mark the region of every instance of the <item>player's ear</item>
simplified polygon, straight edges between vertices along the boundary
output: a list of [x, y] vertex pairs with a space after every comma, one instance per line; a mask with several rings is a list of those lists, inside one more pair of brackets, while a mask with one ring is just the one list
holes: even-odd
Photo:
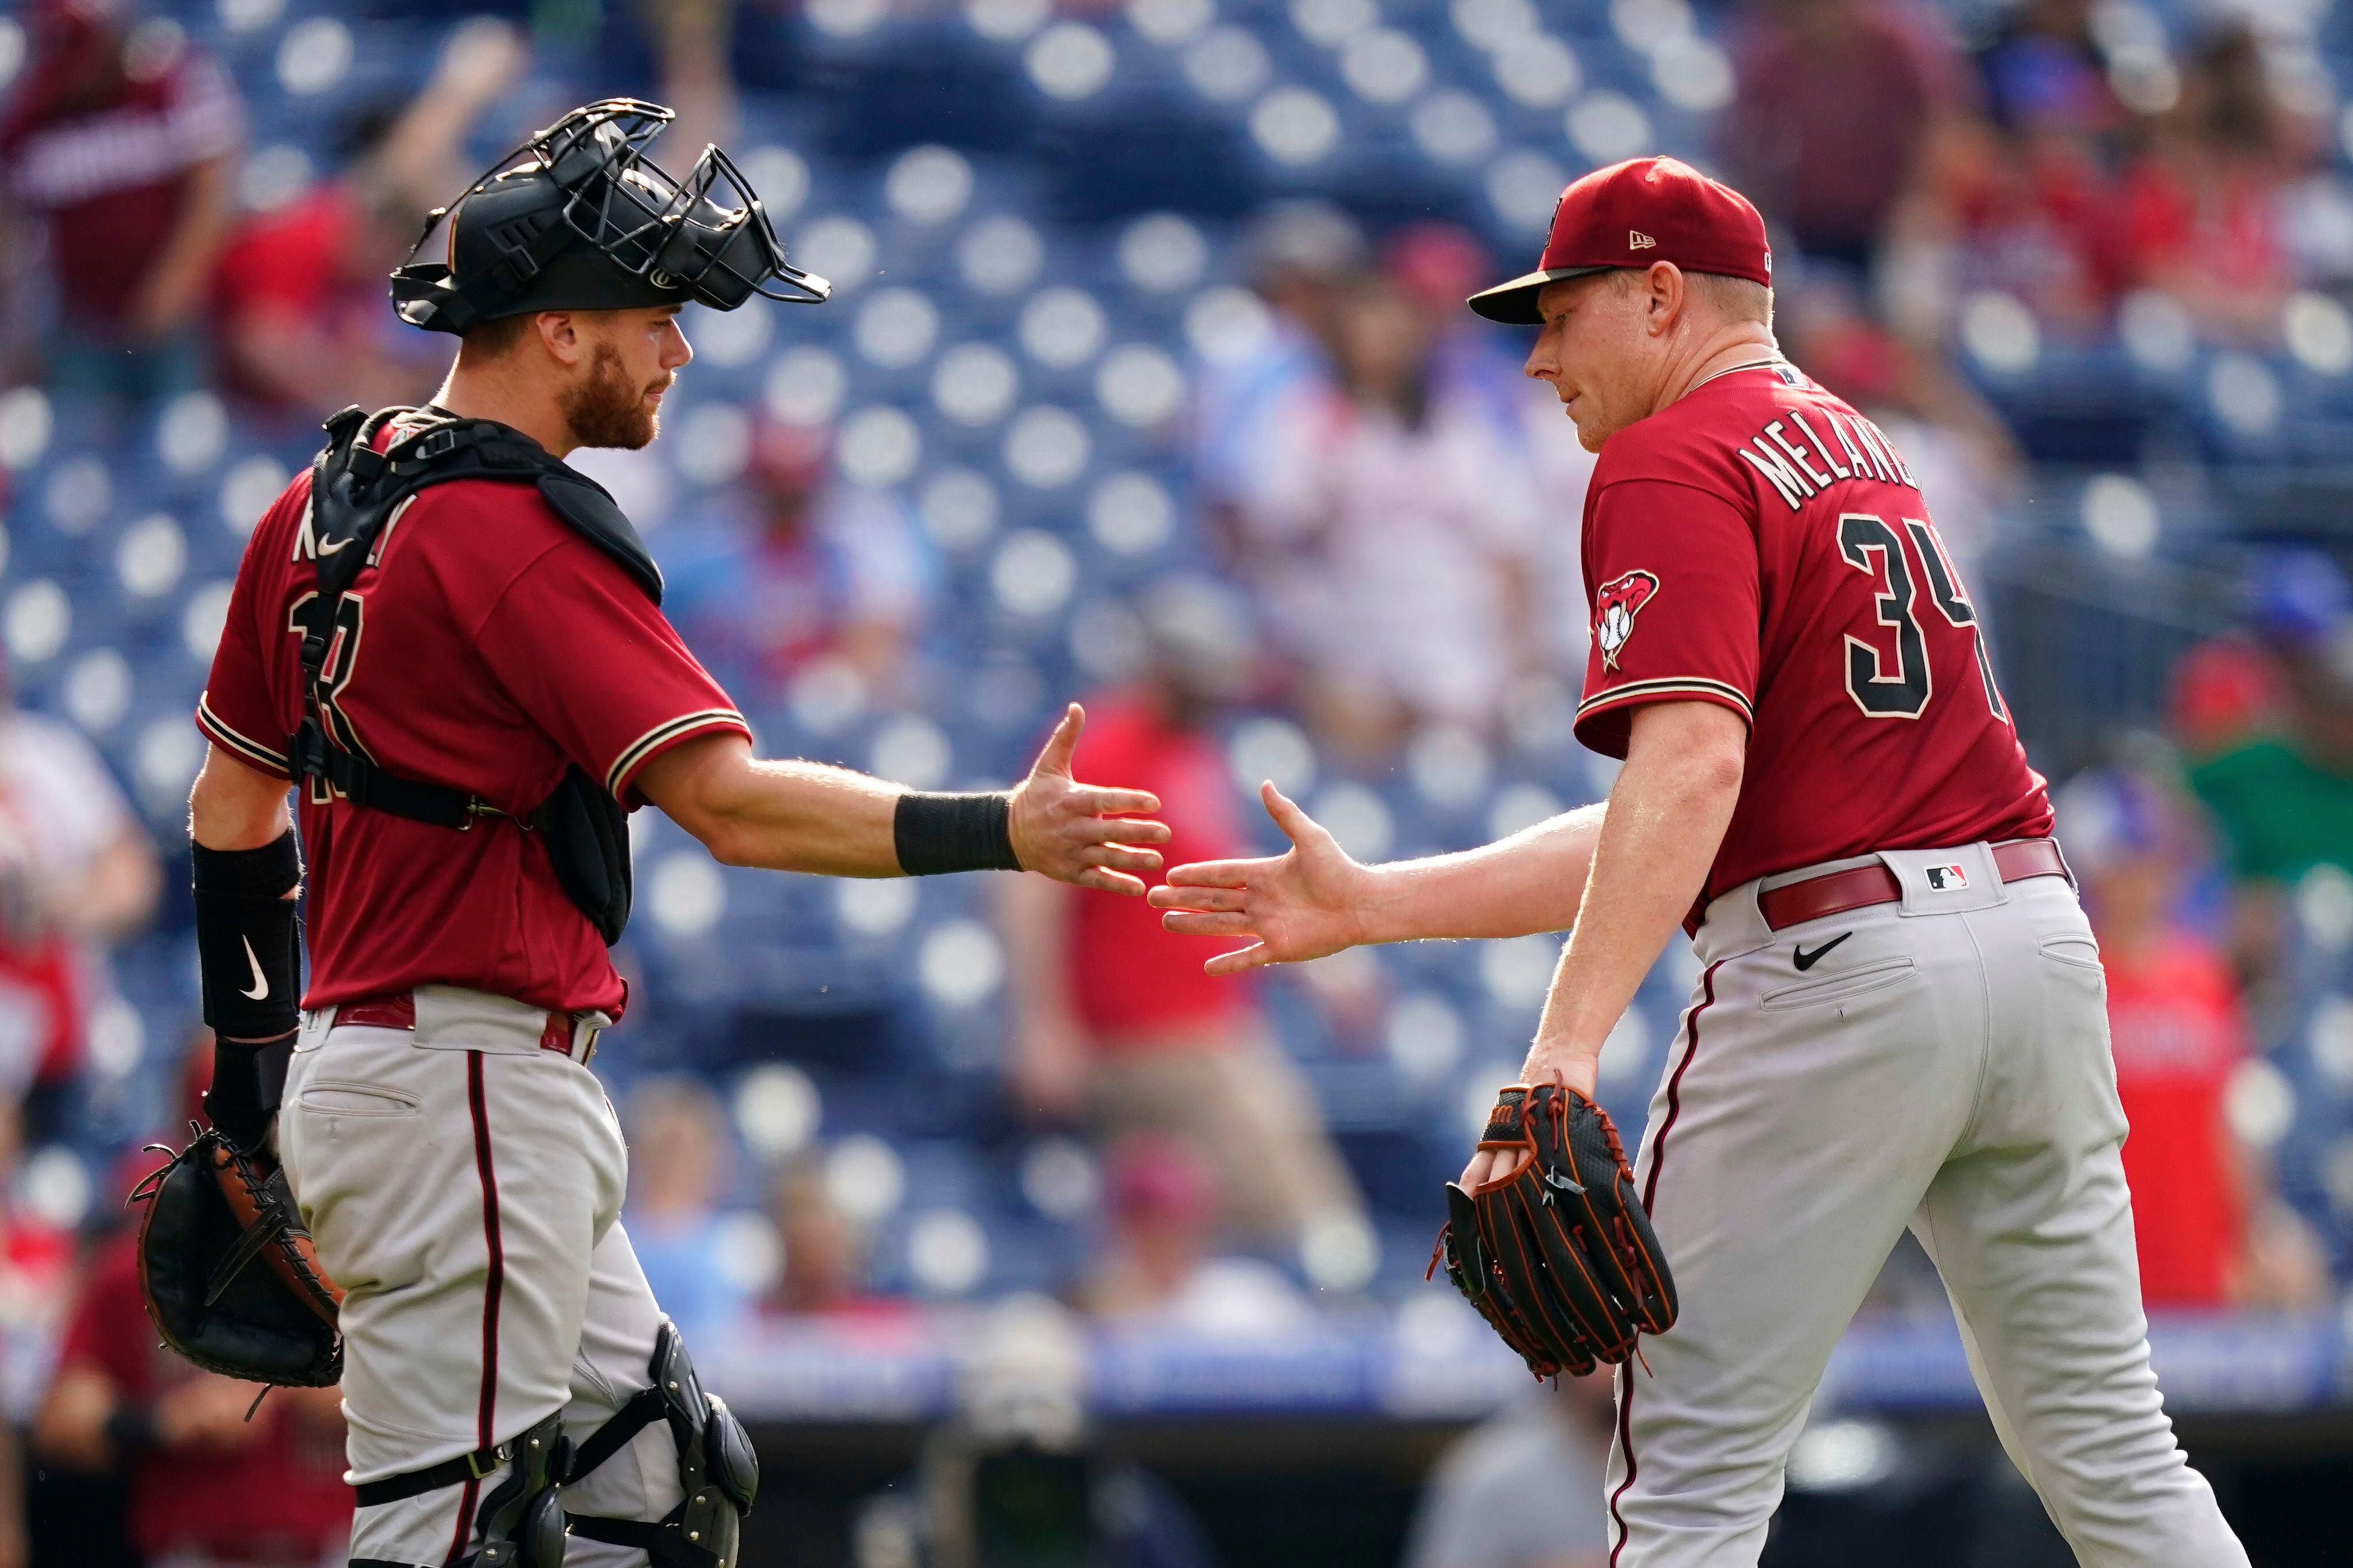
[[537, 313], [534, 323], [543, 344], [551, 356], [566, 366], [575, 365], [585, 358], [588, 351], [582, 322], [575, 312], [568, 310], [550, 310]]
[[1672, 262], [1659, 261], [1650, 266], [1644, 278], [1646, 327], [1652, 335], [1660, 335], [1671, 329], [1680, 316], [1687, 296], [1687, 282], [1682, 271]]

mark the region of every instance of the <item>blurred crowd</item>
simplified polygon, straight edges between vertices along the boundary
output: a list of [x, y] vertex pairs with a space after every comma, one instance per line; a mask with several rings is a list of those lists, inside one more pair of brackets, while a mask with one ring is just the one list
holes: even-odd
[[1786, 261], [1862, 283], [1894, 330], [1929, 341], [1946, 337], [1966, 296], [1990, 289], [2016, 297], [2054, 335], [2081, 338], [2114, 331], [2120, 304], [2141, 290], [2159, 293], [2211, 340], [2276, 346], [2283, 302], [2297, 289], [2336, 289], [2353, 278], [2353, 204], [2339, 176], [2335, 92], [2306, 18], [2257, 7], [2216, 9], [2175, 47], [2158, 11], [2091, 0], [2031, 0], [1973, 14], [1993, 24], [1967, 41], [1935, 9], [1873, 0], [1780, 0], [1746, 8], [1737, 23], [1738, 88], [1723, 142], [1729, 172], [1778, 221]]
[[[1576, 521], [1590, 459], [1461, 297], [1523, 257], [1454, 222], [1368, 223], [1319, 198], [1258, 211], [1221, 260], [1255, 297], [1266, 330], [1186, 368], [1192, 395], [1165, 429], [1193, 551], [1121, 597], [1118, 672], [1091, 692], [1080, 770], [1155, 793], [1179, 861], [1249, 852], [1265, 838], [1228, 759], [1237, 719], [1278, 714], [1344, 780], [1480, 770], [1501, 751], [1558, 749], [1585, 657]], [[2217, 21], [2178, 41], [2134, 4], [2021, 0], [1966, 41], [1942, 13], [1893, 0], [1764, 0], [1703, 10], [1734, 62], [1715, 164], [1760, 203], [1776, 231], [1783, 348], [1894, 436], [1967, 568], [1990, 556], [2030, 471], [2019, 439], [1953, 351], [1973, 300], [2010, 299], [2052, 340], [2098, 340], [2163, 319], [2210, 342], [2270, 348], [2292, 297], [2353, 287], [2353, 223], [2329, 86], [2308, 37], [2264, 19]], [[0, 383], [42, 387], [62, 425], [129, 427], [178, 393], [209, 389], [258, 440], [292, 442], [329, 409], [420, 399], [443, 368], [431, 342], [391, 317], [384, 276], [482, 154], [481, 127], [538, 68], [527, 32], [491, 18], [454, 26], [421, 88], [353, 110], [309, 163], [255, 154], [232, 78], [174, 18], [124, 0], [27, 0], [0, 110]], [[2166, 725], [2061, 761], [2060, 829], [2104, 948], [2147, 1301], [2154, 1310], [2320, 1308], [2345, 1270], [2316, 1213], [2353, 1194], [2283, 1190], [2275, 1043], [2309, 1026], [2316, 984], [2294, 932], [2333, 896], [2353, 932], [2353, 592], [2326, 552], [2276, 548], [2257, 557], [2241, 624], [2181, 661]], [[140, 1169], [133, 1141], [77, 1164], [91, 1060], [142, 1049], [110, 978], [110, 946], [187, 922], [171, 864], [92, 745], [69, 722], [16, 706], [0, 676], [0, 1391], [53, 1489], [113, 1478], [135, 1561], [187, 1567], [338, 1561], [340, 1420], [332, 1399], [251, 1394], [171, 1362], [146, 1333], [117, 1194]], [[1094, 1237], [1059, 1292], [1073, 1320], [1113, 1332], [1278, 1337], [1312, 1329], [1326, 1259], [1366, 1244], [1368, 1197], [1284, 1038], [1297, 1022], [1376, 1052], [1390, 1003], [1380, 965], [1354, 954], [1262, 985], [1202, 975], [1212, 943], [1163, 935], [1149, 910], [1014, 879], [987, 910], [1005, 953], [1004, 1108], [1056, 1149]], [[883, 712], [959, 689], [974, 654], [941, 636], [942, 544], [907, 494], [846, 475], [833, 427], [757, 415], [739, 477], [659, 522], [673, 620], [747, 709], [831, 689]], [[797, 1322], [884, 1339], [929, 1331], [921, 1304], [877, 1286], [856, 1141], [762, 1147], [712, 1081], [682, 1072], [627, 1083], [633, 1240], [660, 1298], [698, 1344], [747, 1341]], [[1409, 1561], [1577, 1568], [1599, 1561], [1599, 1490], [1539, 1480], [1599, 1466], [1607, 1429], [1586, 1388], [1539, 1399], [1472, 1438], [1438, 1470]], [[1130, 1562], [1207, 1562], [1198, 1533], [1147, 1474], [1053, 1468], [1059, 1406], [1040, 1394], [1014, 1424], [1037, 1438], [1006, 1495], [1123, 1499]], [[687, 146], [726, 133], [736, 107], [724, 0], [640, 8], [652, 88], [683, 107]], [[187, 1020], [147, 1017], [154, 1136], [185, 1121], [207, 1045], [170, 1049]], [[873, 1563], [934, 1524], [881, 1510], [854, 1525]], [[0, 1461], [0, 1568], [26, 1556], [16, 1466]], [[1935, 1296], [1900, 1258], [1877, 1300], [1899, 1314]], [[926, 1466], [978, 1475], [999, 1448], [944, 1443]], [[1378, 816], [1334, 827], [1369, 855], [1386, 839]], [[1497, 1502], [1556, 1498], [1558, 1517]]]

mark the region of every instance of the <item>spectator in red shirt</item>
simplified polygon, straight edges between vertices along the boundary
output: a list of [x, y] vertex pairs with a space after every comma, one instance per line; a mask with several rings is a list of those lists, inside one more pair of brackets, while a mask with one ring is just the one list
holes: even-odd
[[1941, 338], [1964, 295], [1989, 289], [2022, 301], [2046, 328], [2079, 339], [2103, 331], [2127, 269], [2116, 249], [2111, 142], [2133, 122], [2110, 85], [2105, 55], [2092, 36], [2089, 0], [2027, 0], [1977, 54], [1977, 77], [1987, 115], [1949, 115], [1930, 144], [1913, 187], [1891, 220], [1893, 234], [1880, 283], [1883, 303], [1893, 322], [1915, 338]]
[[157, 1345], [141, 1298], [133, 1238], [126, 1234], [111, 1240], [97, 1260], [70, 1316], [58, 1373], [32, 1435], [37, 1452], [48, 1463], [95, 1470], [125, 1469], [131, 1485], [130, 1533], [135, 1547], [150, 1560], [198, 1568], [305, 1568], [342, 1563], [348, 1545], [353, 1500], [343, 1480], [344, 1436], [339, 1394], [335, 1389], [280, 1389], [246, 1421], [258, 1387], [199, 1371]]
[[234, 234], [213, 278], [212, 298], [223, 385], [252, 411], [307, 421], [354, 402], [370, 408], [422, 402], [447, 368], [446, 352], [426, 347], [387, 309], [387, 277], [416, 239], [427, 211], [455, 195], [467, 181], [457, 156], [476, 120], [527, 68], [530, 54], [517, 32], [504, 24], [483, 18], [453, 30], [427, 87], [389, 121], [363, 121], [355, 159], [339, 174], [278, 209], [248, 218]]
[[1746, 7], [1746, 26], [1736, 47], [1737, 97], [1725, 122], [1724, 147], [1740, 184], [1809, 259], [1831, 262], [1859, 275], [1868, 273], [1892, 212], [1946, 118], [1970, 102], [1969, 84], [1957, 52], [1933, 11], [1873, 0], [1780, 0]]
[[[1052, 1120], [1087, 1115], [1105, 1142], [1145, 1130], [1179, 1136], [1205, 1156], [1217, 1180], [1227, 1216], [1261, 1239], [1291, 1240], [1318, 1216], [1357, 1212], [1355, 1184], [1330, 1142], [1310, 1089], [1277, 1044], [1250, 989], [1203, 973], [1218, 944], [1162, 931], [1155, 910], [1042, 894], [1023, 879], [1005, 889], [1004, 928], [1012, 963], [1013, 1089], [1024, 1112]], [[1245, 619], [1231, 595], [1202, 579], [1177, 577], [1158, 582], [1142, 596], [1147, 666], [1134, 688], [1092, 700], [1082, 749], [1092, 770], [1121, 767], [1157, 797], [1173, 836], [1170, 862], [1248, 852], [1213, 718], [1240, 694], [1250, 674]]]
[[2120, 239], [2137, 281], [2175, 295], [2208, 336], [2225, 342], [2269, 342], [2277, 337], [2281, 303], [2294, 282], [2283, 229], [2282, 188], [2299, 165], [2295, 129], [2270, 89], [2260, 43], [2250, 29], [2237, 25], [2210, 37], [2189, 65], [2179, 107], [2153, 126], [2149, 151], [2127, 172], [2119, 198]]
[[2070, 860], [2081, 880], [2107, 979], [2111, 1035], [2119, 1095], [2131, 1129], [2122, 1156], [2132, 1194], [2144, 1300], [2150, 1308], [2308, 1307], [2327, 1299], [2329, 1279], [2318, 1246], [2303, 1222], [2273, 1194], [2263, 1158], [2235, 1135], [2225, 1110], [2230, 1083], [2251, 1055], [2250, 1032], [2236, 983], [2221, 949], [2178, 918], [2193, 827], [2175, 790], [2148, 773], [2115, 768], [2079, 776], [2063, 790], [2056, 805]]
[[[103, 1241], [69, 1310], [55, 1376], [31, 1433], [32, 1447], [42, 1461], [63, 1468], [122, 1473], [130, 1488], [128, 1531], [133, 1547], [151, 1563], [177, 1568], [338, 1568], [347, 1556], [353, 1504], [344, 1479], [344, 1425], [337, 1389], [280, 1389], [253, 1409], [259, 1387], [200, 1371], [158, 1343], [141, 1297], [134, 1235], [126, 1230]], [[188, 1114], [198, 1114], [213, 1057], [210, 1035], [200, 1032], [191, 1044], [181, 1089]]]
[[242, 108], [227, 76], [212, 58], [191, 47], [177, 24], [159, 19], [127, 26], [122, 0], [36, 0], [26, 12], [30, 37], [17, 88], [0, 110], [0, 225], [27, 222], [43, 227], [58, 318], [47, 346], [51, 386], [60, 394], [126, 409], [195, 384], [200, 369], [193, 324], [233, 212], [236, 157], [243, 137]]

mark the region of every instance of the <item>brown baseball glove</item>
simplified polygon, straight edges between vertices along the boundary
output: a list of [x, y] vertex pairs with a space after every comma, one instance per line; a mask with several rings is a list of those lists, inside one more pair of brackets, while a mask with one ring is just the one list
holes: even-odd
[[1675, 1288], [1608, 1113], [1581, 1094], [1566, 1087], [1514, 1085], [1503, 1089], [1478, 1148], [1525, 1152], [1528, 1157], [1509, 1174], [1470, 1190], [1448, 1183], [1449, 1223], [1441, 1228], [1432, 1260], [1539, 1378], [1587, 1374], [1599, 1363], [1617, 1364], [1634, 1354], [1638, 1334], [1664, 1332], [1678, 1313]]
[[343, 1293], [322, 1272], [281, 1170], [265, 1155], [242, 1153], [216, 1129], [193, 1128], [195, 1140], [176, 1155], [166, 1146], [151, 1146], [174, 1157], [133, 1188], [130, 1201], [146, 1203], [138, 1239], [139, 1272], [147, 1310], [165, 1345], [200, 1367], [244, 1381], [291, 1386], [328, 1386], [339, 1382], [343, 1357], [337, 1321]]

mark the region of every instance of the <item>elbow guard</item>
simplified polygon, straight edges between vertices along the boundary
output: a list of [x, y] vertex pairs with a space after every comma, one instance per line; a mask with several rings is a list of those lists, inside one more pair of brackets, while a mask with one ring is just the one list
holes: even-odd
[[301, 880], [301, 862], [291, 830], [266, 847], [247, 851], [222, 851], [194, 846], [194, 900], [205, 1021], [221, 1039], [258, 1045], [290, 1034], [299, 1026], [300, 933], [293, 894]]

